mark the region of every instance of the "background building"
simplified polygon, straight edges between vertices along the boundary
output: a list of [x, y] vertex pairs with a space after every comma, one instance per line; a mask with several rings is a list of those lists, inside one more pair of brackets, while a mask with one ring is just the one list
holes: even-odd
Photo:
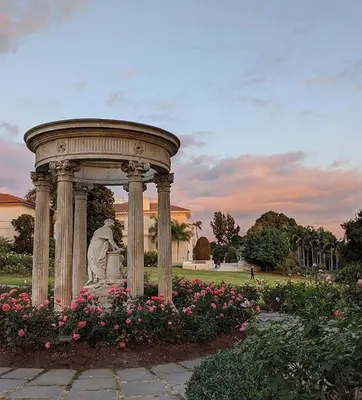
[[35, 205], [22, 198], [10, 194], [4, 193], [0, 193], [0, 237], [4, 237], [13, 240], [17, 233], [11, 223], [12, 219], [17, 219], [20, 215], [24, 214], [28, 214], [35, 217]]
[[[153, 217], [157, 217], [158, 209], [158, 205], [157, 201], [145, 198], [144, 199], [143, 203], [144, 225], [144, 246], [145, 252], [150, 251], [156, 251], [156, 244], [152, 242], [149, 232], [149, 228], [155, 224]], [[177, 241], [172, 241], [172, 263], [182, 263], [183, 261], [192, 260], [192, 256], [194, 243], [194, 235], [189, 242], [180, 242], [179, 247], [177, 252]], [[126, 246], [128, 242], [128, 202], [123, 202], [123, 199], [115, 199], [114, 207], [116, 214], [116, 219], [121, 223], [122, 227], [123, 242]], [[191, 213], [189, 209], [183, 208], [175, 205], [171, 205], [171, 219], [179, 222], [189, 224], [190, 222]], [[189, 229], [193, 231], [193, 227], [191, 225]]]

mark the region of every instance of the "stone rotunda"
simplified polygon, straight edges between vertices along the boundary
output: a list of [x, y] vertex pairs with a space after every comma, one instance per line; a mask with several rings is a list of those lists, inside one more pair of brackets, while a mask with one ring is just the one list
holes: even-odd
[[144, 290], [144, 249], [143, 194], [147, 183], [156, 183], [158, 195], [158, 292], [168, 298], [172, 298], [172, 277], [170, 199], [170, 189], [174, 179], [171, 170], [171, 157], [176, 154], [180, 146], [180, 141], [175, 135], [162, 129], [140, 123], [102, 119], [74, 119], [47, 123], [34, 127], [26, 132], [24, 138], [26, 145], [35, 155], [35, 171], [30, 174], [36, 188], [36, 208], [33, 259], [32, 299], [34, 306], [42, 303], [48, 295], [49, 246], [50, 226], [50, 189], [52, 178], [57, 180], [57, 208], [56, 212], [57, 230], [55, 249], [55, 270], [54, 299], [60, 298], [63, 305], [70, 305], [72, 298], [84, 286], [86, 279], [87, 251], [87, 193], [91, 184], [101, 184], [109, 186], [122, 186], [129, 194], [127, 266], [127, 279], [131, 297], [142, 294]]

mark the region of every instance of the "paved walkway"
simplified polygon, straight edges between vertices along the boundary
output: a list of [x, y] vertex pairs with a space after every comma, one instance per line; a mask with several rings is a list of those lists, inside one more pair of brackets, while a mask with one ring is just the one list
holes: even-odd
[[0, 399], [43, 399], [66, 400], [122, 400], [127, 399], [152, 400], [179, 400], [184, 399], [186, 381], [191, 377], [193, 368], [201, 363], [202, 358], [189, 361], [160, 365], [148, 369], [144, 368], [137, 368], [114, 371], [109, 369], [95, 369], [82, 372], [68, 369], [50, 370], [20, 368], [16, 369], [0, 368]]

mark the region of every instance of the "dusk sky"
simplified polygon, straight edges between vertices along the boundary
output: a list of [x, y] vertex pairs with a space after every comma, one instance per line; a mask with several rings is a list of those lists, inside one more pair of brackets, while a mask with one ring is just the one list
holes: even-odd
[[[244, 233], [262, 213], [271, 210], [285, 213], [304, 225], [323, 226], [341, 237], [340, 223], [354, 215], [362, 206], [362, 46], [362, 2], [358, 0], [183, 0], [0, 0], [0, 191], [23, 196], [31, 186], [29, 175], [34, 163], [33, 155], [25, 148], [22, 137], [26, 130], [37, 124], [54, 120], [86, 117], [131, 120], [156, 125], [173, 132], [181, 138], [182, 148], [174, 162], [175, 182], [172, 191], [172, 204], [191, 208], [192, 220], [203, 220], [206, 235], [210, 233], [209, 223], [214, 211], [231, 212]], [[156, 198], [155, 188], [149, 187], [144, 196]], [[127, 196], [121, 189], [116, 189], [116, 196]]]

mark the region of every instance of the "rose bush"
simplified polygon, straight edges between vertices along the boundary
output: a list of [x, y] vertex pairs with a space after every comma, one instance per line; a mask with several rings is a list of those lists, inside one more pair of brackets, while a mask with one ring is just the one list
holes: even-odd
[[[5, 343], [16, 346], [39, 345], [48, 348], [62, 340], [82, 341], [91, 344], [99, 342], [117, 343], [120, 348], [141, 343], [168, 343], [204, 341], [215, 338], [218, 334], [236, 329], [244, 330], [246, 323], [259, 311], [256, 303], [245, 298], [241, 287], [235, 287], [224, 283], [217, 285], [213, 283], [206, 284], [197, 279], [191, 282], [183, 279], [174, 281], [173, 303], [162, 296], [153, 295], [157, 289], [156, 285], [147, 284], [145, 296], [128, 301], [128, 289], [124, 287], [113, 287], [109, 293], [110, 308], [106, 310], [101, 307], [96, 298], [84, 288], [69, 307], [62, 307], [60, 312], [54, 312], [53, 301], [47, 300], [37, 308], [31, 306], [29, 293], [23, 292], [13, 289], [0, 295], [0, 339]], [[60, 306], [62, 299], [56, 299]]]

